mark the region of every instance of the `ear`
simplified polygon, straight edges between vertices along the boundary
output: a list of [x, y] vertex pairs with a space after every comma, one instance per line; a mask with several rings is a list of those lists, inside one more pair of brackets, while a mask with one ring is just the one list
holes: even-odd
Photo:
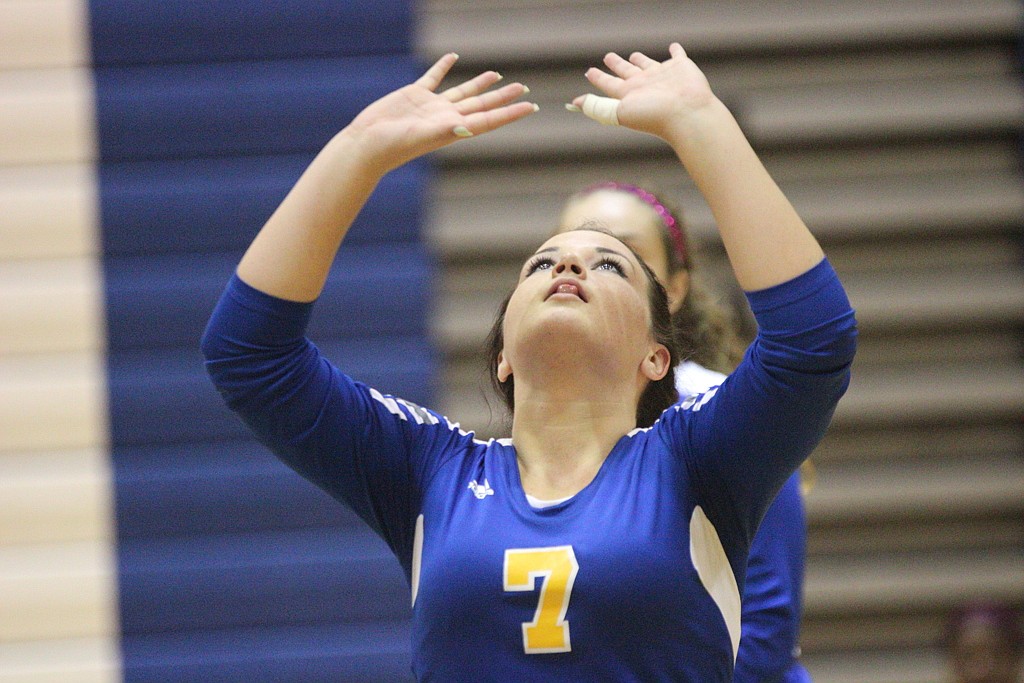
[[512, 375], [512, 369], [504, 355], [503, 351], [498, 353], [497, 374], [497, 378], [499, 382], [503, 383], [509, 379]]
[[690, 273], [686, 270], [679, 270], [669, 276], [668, 281], [664, 284], [668, 298], [670, 312], [674, 314], [681, 308], [689, 289], [690, 283]]
[[641, 364], [641, 371], [648, 380], [653, 381], [658, 381], [665, 377], [670, 368], [671, 357], [669, 351], [664, 345], [659, 343], [654, 345]]

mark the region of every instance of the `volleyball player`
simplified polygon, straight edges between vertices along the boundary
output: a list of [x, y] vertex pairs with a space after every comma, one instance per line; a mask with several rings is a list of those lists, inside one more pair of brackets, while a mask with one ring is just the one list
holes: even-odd
[[730, 681], [740, 637], [740, 599], [751, 538], [771, 500], [821, 438], [846, 387], [855, 346], [855, 320], [845, 293], [817, 243], [756, 157], [735, 121], [680, 45], [673, 43], [667, 60], [611, 54], [586, 77], [603, 95], [578, 96], [572, 104], [593, 118], [658, 136], [670, 144], [711, 207], [738, 282], [747, 293], [760, 330], [741, 363], [717, 389], [678, 404], [672, 373], [678, 360], [665, 291], [646, 265], [624, 243], [608, 233], [584, 228], [553, 236], [525, 263], [492, 333], [491, 366], [513, 408], [511, 438], [481, 442], [441, 415], [365, 386], [325, 361], [303, 332], [344, 233], [382, 175], [407, 161], [464, 137], [480, 135], [529, 115], [536, 107], [516, 100], [524, 91], [519, 83], [488, 91], [498, 78], [492, 71], [439, 92], [456, 55], [444, 55], [421, 79], [371, 104], [326, 145], [251, 244], [214, 312], [203, 340], [208, 372], [227, 402], [282, 460], [355, 510], [390, 546], [411, 581], [413, 671], [419, 680], [623, 680]]

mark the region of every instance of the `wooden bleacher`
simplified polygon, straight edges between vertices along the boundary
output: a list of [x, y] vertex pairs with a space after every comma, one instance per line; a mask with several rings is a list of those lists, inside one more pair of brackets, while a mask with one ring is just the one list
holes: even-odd
[[830, 433], [815, 455], [817, 482], [808, 498], [809, 550], [803, 646], [806, 663], [819, 683], [941, 683], [946, 663], [936, 640], [949, 610], [967, 599], [991, 598], [1024, 607], [1024, 253], [1024, 185], [1020, 144], [1024, 123], [1024, 97], [1016, 52], [1024, 17], [1020, 3], [1007, 1], [734, 3], [432, 0], [421, 4], [421, 52], [426, 60], [450, 49], [461, 53], [458, 76], [491, 67], [528, 84], [542, 111], [521, 124], [441, 151], [431, 240], [444, 266], [435, 313], [435, 338], [446, 359], [441, 410], [483, 435], [499, 434], [503, 414], [489, 391], [480, 348], [499, 301], [514, 281], [522, 257], [549, 233], [565, 195], [591, 182], [611, 177], [638, 180], [668, 191], [684, 208], [692, 235], [705, 245], [708, 277], [720, 282], [727, 268], [706, 206], [660, 141], [595, 124], [564, 112], [563, 102], [588, 90], [581, 74], [609, 49], [662, 54], [672, 39], [683, 43], [733, 110], [772, 172], [822, 242], [846, 284], [860, 321], [861, 344], [850, 391], [841, 405]]

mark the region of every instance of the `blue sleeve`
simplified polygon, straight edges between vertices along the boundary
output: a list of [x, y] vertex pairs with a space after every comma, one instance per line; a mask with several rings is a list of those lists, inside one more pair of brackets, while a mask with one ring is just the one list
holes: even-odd
[[432, 471], [462, 433], [441, 417], [418, 406], [377, 392], [347, 377], [327, 361], [304, 335], [313, 305], [281, 300], [256, 290], [233, 276], [212, 315], [202, 340], [207, 372], [228, 406], [246, 422], [260, 440], [294, 470], [348, 505], [388, 543], [408, 573], [421, 492]]
[[742, 600], [742, 633], [733, 680], [738, 683], [765, 683], [788, 680], [784, 675], [794, 666], [799, 636], [806, 548], [806, 525], [804, 505], [800, 489], [800, 475], [798, 471], [784, 485], [766, 513], [751, 545]]
[[746, 294], [760, 329], [741, 363], [720, 387], [666, 411], [662, 418], [662, 435], [685, 460], [698, 501], [719, 532], [736, 541], [729, 558], [740, 581], [747, 551], [765, 510], [786, 481], [824, 436], [837, 404], [848, 385], [856, 343], [855, 315], [835, 272], [825, 259], [812, 269], [788, 282]]

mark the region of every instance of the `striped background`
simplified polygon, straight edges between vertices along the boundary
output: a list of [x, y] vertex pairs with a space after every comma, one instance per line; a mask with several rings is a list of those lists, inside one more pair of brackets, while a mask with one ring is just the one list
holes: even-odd
[[[225, 409], [204, 375], [197, 345], [205, 320], [245, 246], [314, 154], [362, 106], [419, 75], [411, 44], [412, 14], [408, 0], [277, 0], [171, 3], [128, 0], [0, 0], [0, 500], [0, 681], [87, 681], [394, 680], [408, 676], [408, 589], [387, 549], [340, 507], [276, 462]], [[313, 332], [328, 353], [369, 383], [419, 402], [430, 402], [434, 360], [425, 339], [432, 263], [421, 241], [422, 205], [430, 168], [421, 162], [389, 175], [363, 213], [335, 270]]]
[[[678, 197], [693, 237], [707, 243], [705, 275], [729, 274], [709, 211], [669, 150], [652, 138], [579, 121], [561, 107], [606, 49], [657, 54], [677, 39], [694, 55], [837, 266], [857, 310], [861, 336], [853, 383], [815, 460], [818, 480], [808, 500], [808, 568], [802, 640], [805, 661], [819, 683], [940, 683], [949, 677], [939, 635], [950, 612], [964, 601], [989, 598], [1024, 610], [1024, 239], [1024, 90], [1021, 79], [1024, 7], [1020, 0], [807, 0], [797, 3], [697, 0], [420, 0], [187, 2], [0, 0], [0, 683], [53, 681], [382, 680], [406, 677], [407, 590], [386, 550], [341, 508], [278, 465], [224, 412], [203, 376], [195, 346], [207, 314], [244, 246], [319, 146], [365, 102], [420, 72], [417, 61], [453, 48], [463, 54], [453, 81], [489, 67], [529, 84], [542, 109], [522, 124], [442, 149], [434, 167], [415, 164], [385, 179], [345, 249], [312, 330], [332, 357], [374, 383], [436, 407], [486, 436], [500, 433], [500, 412], [488, 401], [479, 342], [524, 257], [547, 234], [567, 192], [610, 177], [650, 184]], [[423, 342], [428, 311], [435, 348]]]

